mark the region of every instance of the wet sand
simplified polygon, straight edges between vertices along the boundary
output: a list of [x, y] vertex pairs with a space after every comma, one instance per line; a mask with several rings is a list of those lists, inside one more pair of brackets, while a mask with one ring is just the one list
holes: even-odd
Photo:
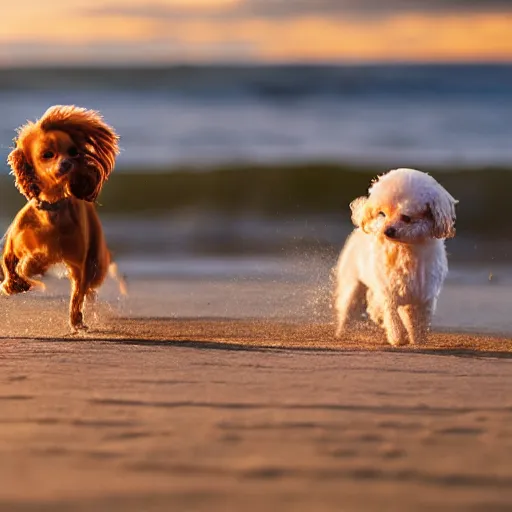
[[310, 283], [175, 279], [139, 280], [131, 283], [131, 298], [117, 303], [112, 283], [108, 283], [95, 320], [89, 310], [90, 331], [82, 336], [69, 336], [66, 325], [66, 283], [52, 283], [48, 295], [33, 295], [1, 300], [4, 317], [0, 363], [0, 510], [96, 511], [209, 510], [508, 510], [512, 505], [512, 340], [507, 322], [511, 304], [507, 286], [449, 282], [440, 303], [434, 331], [427, 346], [395, 349], [387, 345], [378, 331], [365, 329], [335, 341], [326, 290]]

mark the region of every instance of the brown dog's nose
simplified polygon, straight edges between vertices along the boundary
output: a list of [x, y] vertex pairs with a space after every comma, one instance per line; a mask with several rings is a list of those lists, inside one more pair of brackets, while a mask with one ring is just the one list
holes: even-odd
[[387, 237], [392, 239], [396, 237], [396, 228], [392, 227], [388, 227], [384, 232], [384, 233]]
[[74, 166], [74, 162], [68, 159], [64, 159], [60, 164], [59, 169], [60, 174], [66, 174], [70, 172], [73, 168]]

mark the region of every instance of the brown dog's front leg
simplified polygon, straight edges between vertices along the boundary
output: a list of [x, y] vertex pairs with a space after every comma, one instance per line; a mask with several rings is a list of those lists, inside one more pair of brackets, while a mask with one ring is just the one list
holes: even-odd
[[88, 329], [83, 320], [83, 309], [86, 292], [84, 280], [81, 269], [75, 268], [70, 268], [70, 276], [72, 288], [71, 293], [69, 319], [70, 325], [73, 331], [84, 330]]
[[32, 287], [32, 283], [28, 280], [18, 274], [17, 269], [19, 260], [13, 252], [5, 252], [3, 259], [3, 268], [5, 276], [0, 288], [1, 292], [6, 295], [11, 295], [26, 292]]

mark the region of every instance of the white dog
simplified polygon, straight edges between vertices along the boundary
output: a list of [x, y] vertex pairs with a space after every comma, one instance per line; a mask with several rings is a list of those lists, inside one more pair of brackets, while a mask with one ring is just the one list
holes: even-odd
[[455, 236], [455, 206], [458, 202], [433, 178], [427, 174], [413, 169], [396, 169], [380, 177], [371, 184], [368, 197], [360, 197], [351, 202], [352, 220], [356, 228], [347, 239], [336, 268], [336, 280], [335, 304], [337, 315], [337, 336], [341, 335], [364, 309], [365, 301], [368, 315], [376, 323], [384, 328], [390, 344], [396, 346], [409, 343], [420, 344], [425, 341], [432, 315], [448, 269], [444, 239]]

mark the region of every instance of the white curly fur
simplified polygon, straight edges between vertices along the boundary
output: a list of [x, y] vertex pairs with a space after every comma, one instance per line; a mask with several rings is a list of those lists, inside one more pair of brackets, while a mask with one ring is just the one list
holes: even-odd
[[455, 236], [455, 206], [457, 202], [436, 180], [427, 174], [413, 169], [395, 169], [375, 180], [370, 188], [368, 197], [359, 197], [351, 203], [352, 219], [356, 228], [347, 239], [336, 268], [335, 304], [337, 316], [337, 336], [341, 335], [364, 310], [365, 304], [368, 315], [373, 321], [384, 328], [389, 343], [396, 346], [409, 343], [420, 344], [425, 341], [437, 300], [448, 270], [444, 239]]

